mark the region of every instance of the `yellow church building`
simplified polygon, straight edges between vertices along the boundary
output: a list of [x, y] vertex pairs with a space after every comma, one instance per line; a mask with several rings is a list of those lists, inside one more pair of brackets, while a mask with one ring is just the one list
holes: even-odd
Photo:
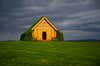
[[35, 40], [44, 41], [59, 40], [63, 40], [63, 33], [60, 31], [58, 29], [46, 16], [43, 16], [35, 22], [27, 31], [22, 34], [21, 35], [20, 40], [28, 41], [32, 40], [31, 41]]

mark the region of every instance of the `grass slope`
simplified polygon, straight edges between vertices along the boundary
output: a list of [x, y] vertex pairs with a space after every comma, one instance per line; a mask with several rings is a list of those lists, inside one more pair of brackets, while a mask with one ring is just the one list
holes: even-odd
[[16, 42], [0, 42], [0, 66], [100, 66], [99, 61], [100, 63], [100, 42], [59, 42], [61, 41], [57, 42], [56, 41], [48, 42], [30, 42], [18, 41]]

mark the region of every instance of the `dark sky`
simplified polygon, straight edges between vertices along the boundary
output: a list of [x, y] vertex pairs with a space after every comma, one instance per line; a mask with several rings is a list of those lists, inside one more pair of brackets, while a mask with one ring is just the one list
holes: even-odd
[[20, 34], [26, 30], [29, 26], [33, 24], [36, 19], [41, 17], [42, 16], [47, 16], [64, 34], [64, 39], [67, 40], [75, 40], [92, 39], [96, 39], [100, 40], [100, 4], [100, 0], [0, 0], [0, 40], [18, 40], [20, 38]]

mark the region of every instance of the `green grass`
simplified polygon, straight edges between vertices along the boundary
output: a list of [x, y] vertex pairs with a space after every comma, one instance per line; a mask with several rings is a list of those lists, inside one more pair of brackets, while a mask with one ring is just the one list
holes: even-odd
[[60, 42], [55, 41], [49, 42], [36, 42], [36, 41], [31, 42], [25, 41], [27, 42], [23, 41], [18, 41], [12, 42], [7, 41], [3, 42], [0, 42], [0, 66], [100, 66], [99, 61], [100, 63], [100, 42], [61, 42], [59, 41]]

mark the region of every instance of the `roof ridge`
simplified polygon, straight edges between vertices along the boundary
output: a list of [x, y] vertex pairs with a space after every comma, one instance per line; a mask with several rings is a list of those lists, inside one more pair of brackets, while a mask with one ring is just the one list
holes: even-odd
[[34, 21], [34, 23], [29, 27], [27, 31], [31, 31], [33, 27], [34, 30], [35, 25], [39, 23], [40, 20], [44, 18], [48, 21], [46, 22], [48, 23], [56, 30], [58, 30], [56, 26], [53, 24], [51, 20], [49, 20], [49, 18], [45, 16], [43, 16]]

